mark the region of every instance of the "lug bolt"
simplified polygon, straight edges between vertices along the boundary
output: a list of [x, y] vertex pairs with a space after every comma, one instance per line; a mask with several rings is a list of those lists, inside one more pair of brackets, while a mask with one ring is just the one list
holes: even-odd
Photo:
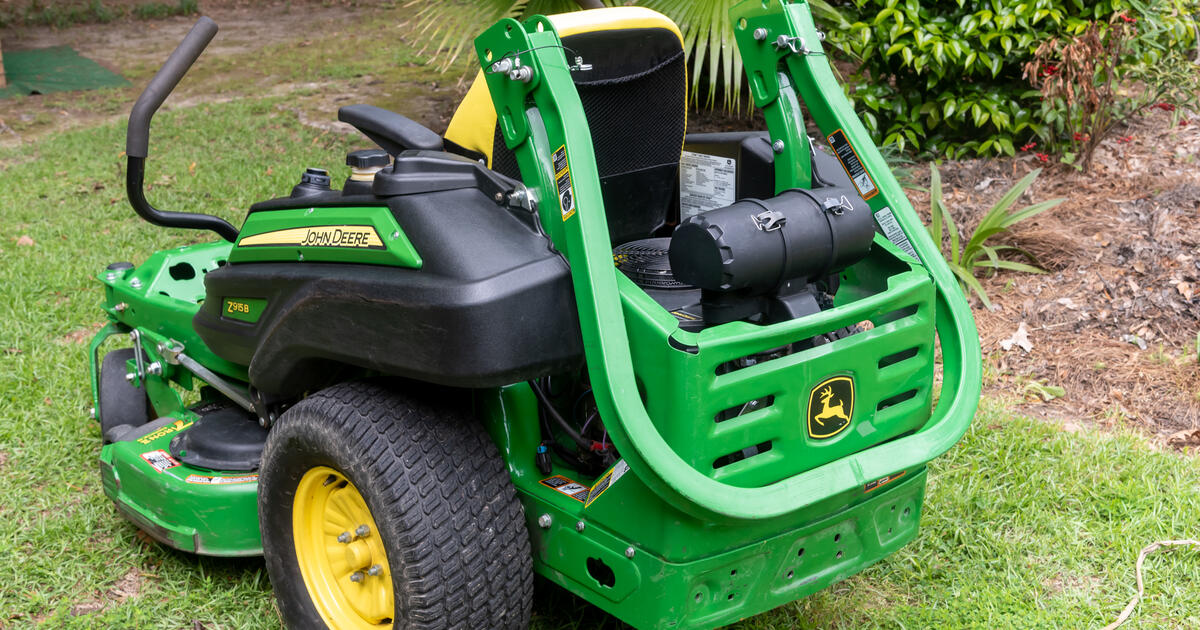
[[630, 546], [625, 550], [625, 556], [628, 558], [632, 559], [635, 555], [636, 551], [635, 551], [634, 547]]
[[136, 374], [132, 373], [126, 373], [125, 378], [128, 382], [132, 382], [137, 377]]
[[367, 574], [371, 576], [377, 576], [381, 575], [382, 571], [382, 566], [379, 564], [375, 564], [368, 569]]
[[350, 577], [350, 581], [357, 583], [362, 582], [364, 578], [363, 572], [359, 571], [355, 571]]
[[575, 529], [576, 527], [577, 532], [582, 532], [586, 529], [586, 524], [582, 521], [578, 521], [576, 524]]
[[141, 281], [137, 278], [130, 279], [130, 286], [135, 289], [139, 289], [142, 285]]
[[351, 542], [351, 537], [349, 532], [344, 532], [337, 536], [337, 541], [343, 544], [347, 544]]
[[369, 526], [362, 524], [355, 529], [355, 535], [360, 538], [369, 535], [370, 531]]
[[780, 140], [775, 140], [772, 146], [773, 151], [778, 154], [783, 152], [785, 148], [785, 144], [783, 140], [779, 139]]
[[113, 307], [115, 312], [124, 312], [128, 307], [127, 303], [122, 302], [117, 304]]
[[758, 41], [763, 41], [767, 39], [768, 33], [765, 28], [760, 27], [753, 30], [753, 38]]
[[538, 523], [541, 528], [547, 529], [551, 526], [553, 521], [552, 517], [548, 513], [544, 513], [538, 517]]

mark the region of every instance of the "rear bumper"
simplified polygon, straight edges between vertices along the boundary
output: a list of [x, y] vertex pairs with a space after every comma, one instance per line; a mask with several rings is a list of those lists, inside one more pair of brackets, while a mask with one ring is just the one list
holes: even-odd
[[[869, 492], [867, 499], [818, 520], [728, 551], [688, 562], [670, 562], [638, 547], [638, 541], [623, 540], [599, 527], [588, 527], [581, 533], [573, 527], [576, 517], [565, 511], [554, 514], [552, 527], [543, 529], [534, 521], [548, 506], [525, 495], [535, 549], [535, 567], [541, 573], [636, 628], [711, 628], [746, 618], [806, 596], [853, 575], [906, 545], [917, 534], [927, 474], [921, 469]], [[595, 576], [605, 577], [597, 561], [612, 570], [612, 586], [604, 587]], [[630, 559], [626, 549], [634, 549]]]

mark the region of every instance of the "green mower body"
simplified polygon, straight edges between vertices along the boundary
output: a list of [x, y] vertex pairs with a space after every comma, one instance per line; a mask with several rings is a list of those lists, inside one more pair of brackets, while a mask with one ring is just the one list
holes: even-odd
[[[958, 285], [834, 79], [806, 3], [753, 0], [732, 9], [735, 32], [755, 103], [764, 111], [769, 133], [687, 135], [680, 185], [677, 164], [615, 171], [588, 94], [633, 80], [584, 74], [607, 60], [585, 54], [595, 37], [632, 37], [661, 58], [625, 74], [638, 80], [676, 62], [670, 29], [648, 10], [612, 9], [499, 23], [475, 40], [490, 114], [478, 151], [367, 107], [342, 114], [388, 152], [382, 167], [335, 190], [326, 173], [311, 168], [291, 195], [253, 205], [241, 228], [156, 211], [139, 195], [146, 142], [131, 129], [131, 200], [152, 223], [214, 229], [226, 240], [156, 253], [138, 267], [119, 262], [100, 272], [109, 324], [91, 343], [93, 389], [105, 439], [100, 458], [104, 490], [125, 517], [167, 546], [203, 555], [236, 556], [263, 554], [267, 509], [258, 482], [271, 432], [312, 394], [352, 380], [385, 381], [398, 389], [433, 392], [467, 406], [496, 448], [523, 512], [535, 572], [637, 628], [709, 628], [736, 621], [820, 590], [890, 555], [917, 535], [929, 461], [954, 445], [972, 421], [980, 390], [980, 354], [974, 322]], [[656, 285], [623, 268], [637, 235], [667, 241], [676, 225], [669, 255], [676, 277], [696, 277], [697, 286]], [[765, 249], [728, 243], [739, 229], [783, 250], [776, 266], [736, 267]], [[797, 203], [828, 232], [812, 246], [796, 243]], [[693, 208], [697, 173], [729, 183], [707, 207]], [[184, 42], [159, 104], [205, 46]], [[131, 338], [133, 352], [101, 363], [100, 346], [115, 334]], [[686, 226], [702, 246], [712, 238], [717, 258], [692, 256], [682, 242]], [[856, 253], [839, 227], [851, 219], [869, 227]], [[787, 274], [809, 250], [820, 253], [810, 272]], [[810, 144], [801, 102], [820, 132], [822, 147]], [[670, 210], [641, 227], [642, 205]], [[119, 416], [144, 401], [148, 413], [135, 421]], [[935, 391], [935, 344], [940, 344], [941, 391]], [[750, 194], [761, 196], [753, 212], [737, 212]], [[363, 493], [376, 522], [382, 513], [369, 492]], [[327, 626], [340, 617], [320, 612]]]

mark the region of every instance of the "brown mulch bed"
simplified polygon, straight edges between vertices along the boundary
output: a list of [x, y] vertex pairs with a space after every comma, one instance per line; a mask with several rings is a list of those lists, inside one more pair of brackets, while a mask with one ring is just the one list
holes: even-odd
[[[1084, 175], [1068, 167], [1047, 168], [1020, 204], [1061, 197], [1067, 200], [1060, 206], [1016, 227], [1011, 235], [996, 237], [1031, 251], [1049, 272], [1043, 275], [1004, 273], [982, 280], [995, 310], [973, 303], [986, 360], [985, 389], [1021, 400], [1021, 412], [1061, 421], [1070, 428], [1084, 424], [1134, 426], [1165, 443], [1180, 447], [1200, 446], [1200, 368], [1197, 364], [1200, 322], [1200, 117], [1181, 127], [1167, 113], [1156, 112], [1134, 122], [1100, 147], [1092, 172]], [[941, 166], [948, 207], [969, 228], [1014, 182], [1040, 164], [1031, 154], [1012, 159], [964, 161]], [[1031, 349], [1000, 342], [1010, 340], [1023, 324]], [[914, 206], [927, 209], [928, 194], [911, 192]]]

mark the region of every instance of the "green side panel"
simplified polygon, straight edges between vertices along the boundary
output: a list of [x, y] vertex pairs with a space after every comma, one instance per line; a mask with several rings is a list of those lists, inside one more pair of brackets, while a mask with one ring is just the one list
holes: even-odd
[[267, 300], [259, 298], [247, 298], [239, 297], [233, 298], [225, 297], [222, 304], [222, 317], [250, 323], [257, 322], [267, 305]]
[[170, 456], [169, 441], [189, 428], [197, 417], [185, 411], [174, 415], [166, 426], [148, 434], [143, 439], [106, 444], [101, 450], [100, 465], [104, 492], [116, 505], [122, 515], [160, 542], [182, 551], [215, 556], [245, 556], [262, 555], [262, 546], [257, 514], [257, 474], [242, 472], [219, 472], [191, 467]]
[[368, 207], [334, 207], [265, 211], [251, 213], [241, 229], [237, 245], [230, 255], [230, 263], [278, 261], [313, 261], [370, 264], [417, 268], [423, 266], [421, 258], [386, 206]]
[[205, 298], [204, 275], [227, 263], [232, 245], [224, 240], [156, 252], [143, 263], [132, 269], [113, 271], [101, 270], [96, 276], [105, 287], [103, 307], [109, 318], [126, 332], [136, 327], [147, 336], [147, 343], [142, 346], [158, 361], [154, 346], [160, 341], [174, 340], [183, 344], [187, 355], [219, 374], [241, 381], [248, 380], [246, 367], [229, 362], [212, 353], [196, 333], [192, 325], [192, 319]]

